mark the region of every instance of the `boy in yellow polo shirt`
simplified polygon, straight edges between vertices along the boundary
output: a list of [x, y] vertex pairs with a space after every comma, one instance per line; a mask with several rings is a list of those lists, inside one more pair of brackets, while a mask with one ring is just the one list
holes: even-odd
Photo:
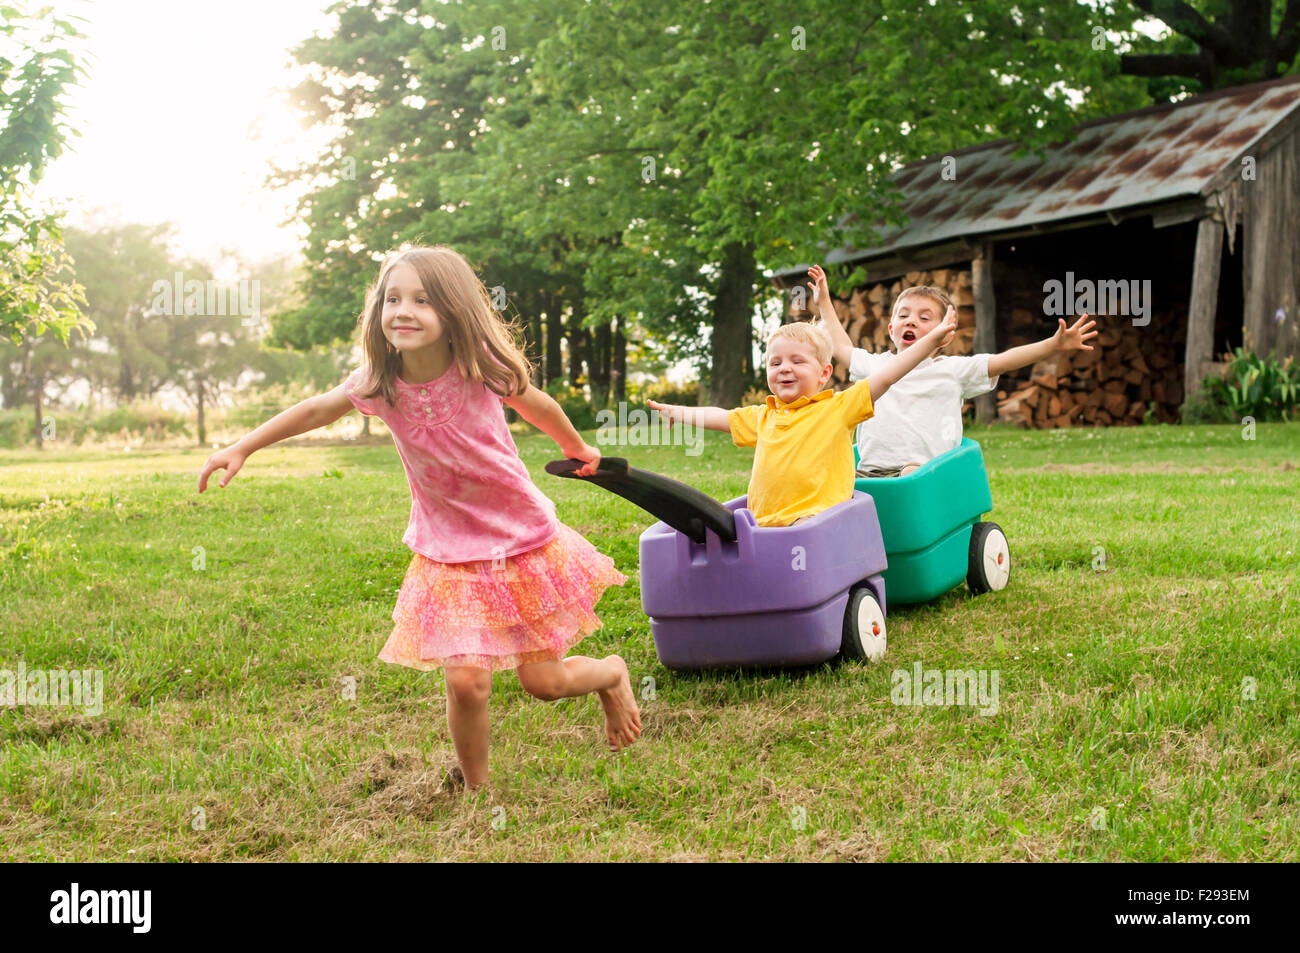
[[955, 312], [950, 308], [943, 321], [910, 347], [880, 363], [871, 375], [838, 393], [823, 389], [832, 375], [832, 341], [820, 323], [794, 323], [781, 326], [768, 338], [765, 357], [770, 394], [764, 404], [731, 409], [669, 405], [648, 401], [648, 405], [667, 419], [730, 433], [736, 446], [756, 446], [747, 503], [759, 526], [784, 526], [799, 522], [852, 497], [854, 477], [853, 436], [855, 425], [873, 416], [873, 401], [949, 339], [956, 330]]

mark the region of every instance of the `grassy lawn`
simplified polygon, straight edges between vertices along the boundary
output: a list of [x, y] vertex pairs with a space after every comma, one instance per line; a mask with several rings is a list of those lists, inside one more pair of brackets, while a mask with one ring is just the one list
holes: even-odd
[[[612, 494], [543, 473], [556, 447], [538, 435], [518, 439], [525, 463], [567, 523], [586, 535], [631, 578], [598, 606], [605, 628], [580, 646], [583, 654], [623, 653], [639, 689], [654, 680], [641, 742], [620, 756], [605, 751], [597, 699], [539, 703], [501, 674], [492, 691], [492, 788], [466, 797], [440, 793], [440, 768], [452, 761], [441, 679], [377, 661], [409, 553], [400, 543], [410, 501], [399, 458], [390, 443], [276, 447], [253, 456], [228, 488], [194, 492], [204, 451], [0, 452], [0, 669], [102, 669], [102, 714], [50, 707], [0, 708], [0, 858], [25, 860], [436, 859], [1299, 860], [1300, 723], [1296, 711], [1300, 634], [1300, 424], [1260, 426], [1251, 441], [1236, 426], [1049, 431], [980, 430], [999, 521], [1011, 542], [1015, 570], [1007, 590], [975, 599], [959, 588], [930, 604], [890, 613], [889, 652], [882, 664], [846, 663], [787, 673], [677, 675], [659, 666], [637, 587], [637, 537], [651, 518]], [[999, 671], [999, 712], [986, 718], [970, 707], [904, 707], [891, 704], [891, 671], [923, 667]], [[610, 450], [724, 499], [744, 493], [752, 456], [712, 433], [701, 456], [653, 446]]]

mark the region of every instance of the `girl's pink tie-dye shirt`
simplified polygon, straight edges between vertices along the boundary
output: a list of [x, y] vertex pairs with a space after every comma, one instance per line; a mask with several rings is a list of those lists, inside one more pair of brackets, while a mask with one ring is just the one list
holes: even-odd
[[389, 428], [405, 468], [412, 494], [410, 522], [402, 540], [410, 549], [438, 562], [455, 563], [502, 558], [533, 550], [552, 540], [559, 532], [554, 503], [533, 484], [519, 455], [505, 420], [502, 399], [481, 382], [466, 381], [453, 361], [448, 370], [434, 381], [416, 386], [397, 379], [398, 403], [390, 407], [381, 396], [362, 398], [355, 391], [365, 377], [360, 367], [345, 382], [345, 392], [359, 412], [380, 417]]

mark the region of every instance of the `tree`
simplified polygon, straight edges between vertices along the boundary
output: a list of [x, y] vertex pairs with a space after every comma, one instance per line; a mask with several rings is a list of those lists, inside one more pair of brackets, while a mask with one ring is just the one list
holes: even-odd
[[[208, 306], [206, 285], [214, 280], [203, 264], [189, 261], [181, 271], [186, 280], [185, 297], [179, 300], [177, 294], [160, 295], [151, 310], [154, 316], [162, 315], [167, 329], [168, 376], [165, 382], [178, 388], [196, 408], [198, 446], [206, 445], [206, 409], [227, 390], [236, 384], [255, 359], [258, 347], [246, 317], [231, 307], [212, 308]], [[195, 290], [189, 291], [191, 281]]]
[[[327, 157], [301, 174], [320, 183], [303, 205], [312, 231], [308, 255], [321, 271], [308, 287], [304, 324], [345, 328], [339, 302], [350, 299], [353, 319], [377, 253], [403, 240], [452, 242], [507, 290], [544, 282], [546, 295], [520, 295], [532, 307], [545, 300], [551, 343], [556, 330], [549, 313], [580, 310], [584, 327], [605, 340], [601, 327], [632, 318], [683, 356], [698, 357], [712, 403], [737, 404], [745, 387], [753, 314], [764, 297], [762, 270], [825, 255], [828, 235], [860, 245], [872, 241], [876, 225], [900, 218], [890, 173], [900, 162], [1004, 135], [1018, 136], [1030, 149], [1064, 137], [1082, 117], [1142, 103], [1141, 84], [1118, 78], [1115, 57], [1095, 55], [1088, 40], [1094, 23], [1111, 23], [1109, 10], [1047, 0], [1009, 5], [1001, 0], [814, 0], [797, 3], [763, 0], [671, 5], [645, 0], [492, 0], [466, 5], [380, 0], [362, 7], [340, 6], [336, 35], [305, 43], [299, 56], [321, 72], [305, 89], [344, 130]], [[605, 388], [604, 353], [586, 364], [601, 371], [596, 390]], [[847, 210], [871, 210], [856, 220], [843, 221]], [[1081, 108], [1071, 101], [1070, 91], [1086, 92]]]
[[[506, 122], [489, 111], [477, 182], [509, 197], [527, 231], [553, 226], [590, 239], [615, 232], [620, 241], [592, 247], [586, 283], [597, 319], [602, 309], [632, 309], [652, 327], [667, 317], [681, 340], [694, 336], [702, 297], [708, 328], [709, 401], [728, 407], [741, 397], [751, 321], [763, 269], [824, 256], [830, 234], [859, 246], [872, 242], [877, 223], [898, 220], [897, 196], [888, 175], [901, 162], [1004, 135], [1019, 137], [1029, 149], [1064, 137], [1082, 117], [1140, 102], [1141, 90], [1131, 81], [1117, 82], [1114, 58], [1094, 56], [1086, 39], [1098, 14], [1079, 4], [1046, 2], [1010, 5], [998, 0], [870, 0], [786, 3], [768, 0], [676, 5], [634, 0], [604, 4], [502, 1], [477, 8], [483, 23], [511, 23], [515, 39], [492, 77], [500, 96], [526, 82], [517, 72], [528, 63], [528, 122]], [[1072, 106], [1068, 90], [1088, 91], [1082, 109]], [[858, 221], [842, 221], [846, 210], [873, 210]], [[471, 203], [484, 191], [465, 182]], [[591, 279], [607, 279], [612, 295]]]
[[1121, 73], [1151, 79], [1152, 95], [1160, 99], [1182, 91], [1199, 92], [1270, 79], [1300, 70], [1300, 0], [1197, 0], [1130, 0], [1138, 12], [1160, 19], [1174, 34], [1158, 41], [1138, 34], [1133, 41], [1133, 52], [1121, 56]]
[[82, 302], [80, 285], [67, 278], [70, 263], [62, 246], [58, 214], [37, 209], [30, 194], [48, 163], [62, 152], [68, 132], [62, 121], [65, 92], [84, 72], [64, 45], [81, 36], [70, 19], [49, 18], [46, 10], [32, 16], [11, 2], [0, 9], [0, 331], [17, 343], [25, 332], [40, 337], [49, 329], [65, 343], [74, 329], [90, 330], [78, 306]]
[[91, 386], [92, 393], [99, 392], [118, 402], [154, 394], [168, 377], [168, 333], [165, 317], [151, 312], [155, 281], [172, 282], [175, 268], [167, 242], [169, 226], [131, 224], [90, 231], [72, 228], [65, 231], [65, 244], [76, 263], [77, 279], [84, 285], [87, 315], [96, 331], [68, 355]]

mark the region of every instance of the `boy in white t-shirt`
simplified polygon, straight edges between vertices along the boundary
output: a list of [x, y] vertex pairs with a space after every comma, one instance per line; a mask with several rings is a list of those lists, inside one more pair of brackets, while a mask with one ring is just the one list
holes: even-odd
[[[902, 477], [929, 460], [957, 447], [962, 439], [962, 401], [993, 390], [999, 376], [1044, 359], [1057, 352], [1093, 349], [1084, 342], [1098, 335], [1085, 313], [1068, 328], [1062, 318], [1055, 336], [995, 354], [956, 356], [937, 354], [923, 360], [875, 403], [875, 416], [859, 425], [856, 438], [860, 456], [857, 477]], [[925, 285], [905, 289], [893, 303], [888, 333], [898, 353], [909, 348], [955, 309], [944, 291]], [[834, 359], [848, 366], [851, 382], [868, 377], [880, 362], [892, 358], [890, 354], [875, 354], [853, 346], [831, 303], [825, 272], [817, 265], [809, 270], [810, 284], [823, 324], [832, 338]]]

